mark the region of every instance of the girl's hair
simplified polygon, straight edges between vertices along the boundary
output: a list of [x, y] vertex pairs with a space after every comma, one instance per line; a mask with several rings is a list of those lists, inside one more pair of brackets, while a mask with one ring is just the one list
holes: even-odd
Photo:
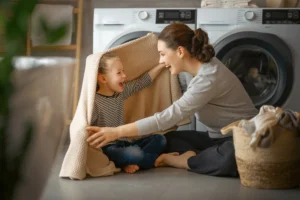
[[213, 46], [209, 44], [209, 39], [207, 33], [200, 28], [194, 31], [186, 25], [182, 23], [175, 23], [169, 25], [162, 30], [158, 37], [158, 40], [161, 40], [165, 42], [168, 48], [175, 50], [180, 46], [184, 47], [192, 56], [197, 58], [200, 62], [208, 62], [215, 56], [215, 52]]
[[[108, 70], [107, 61], [111, 59], [119, 58], [116, 54], [111, 52], [106, 52], [108, 53], [105, 53], [101, 56], [100, 61], [98, 67], [98, 73], [104, 74], [107, 73]], [[100, 87], [97, 82], [96, 92], [97, 91], [98, 91]]]

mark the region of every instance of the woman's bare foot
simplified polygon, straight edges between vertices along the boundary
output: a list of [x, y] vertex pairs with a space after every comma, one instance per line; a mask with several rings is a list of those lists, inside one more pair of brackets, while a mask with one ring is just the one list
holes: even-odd
[[123, 170], [128, 173], [134, 173], [139, 170], [139, 166], [137, 165], [128, 165], [124, 167]]
[[189, 169], [189, 167], [187, 161], [189, 158], [196, 155], [196, 153], [192, 151], [188, 151], [180, 155], [164, 154], [163, 154], [158, 158], [157, 159], [155, 163], [155, 167], [165, 166], [169, 166], [177, 168], [180, 168]]
[[168, 165], [165, 163], [164, 164], [165, 157], [169, 155], [174, 156], [179, 156], [179, 153], [177, 152], [174, 152], [170, 153], [164, 153], [159, 156], [155, 161], [154, 166], [157, 167], [170, 166]]

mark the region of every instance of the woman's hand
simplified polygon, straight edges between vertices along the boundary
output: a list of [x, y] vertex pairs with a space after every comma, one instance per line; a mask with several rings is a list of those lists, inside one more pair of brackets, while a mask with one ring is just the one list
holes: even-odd
[[88, 135], [87, 141], [89, 144], [91, 146], [95, 148], [100, 148], [104, 146], [108, 143], [116, 140], [117, 138], [118, 140], [117, 128], [105, 127], [90, 126], [86, 128]]

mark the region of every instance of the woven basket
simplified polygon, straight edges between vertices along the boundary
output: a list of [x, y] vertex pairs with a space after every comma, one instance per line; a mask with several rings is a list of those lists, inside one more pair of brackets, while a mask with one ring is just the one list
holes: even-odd
[[300, 183], [300, 137], [296, 137], [296, 133], [291, 132], [278, 125], [273, 127], [273, 131], [279, 131], [280, 135], [272, 145], [268, 148], [263, 148], [257, 147], [255, 150], [251, 148], [249, 144], [251, 138], [245, 130], [236, 126], [233, 127], [233, 135], [235, 150], [235, 154], [238, 170], [240, 175], [241, 183], [246, 186], [250, 187], [266, 189], [282, 189], [298, 187]]

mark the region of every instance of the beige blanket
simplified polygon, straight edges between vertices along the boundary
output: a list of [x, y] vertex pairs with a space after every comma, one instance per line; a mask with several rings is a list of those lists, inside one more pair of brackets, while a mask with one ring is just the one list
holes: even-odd
[[[70, 128], [70, 144], [61, 168], [60, 177], [68, 177], [74, 179], [84, 179], [88, 173], [91, 176], [103, 176], [112, 175], [120, 170], [115, 167], [113, 162], [109, 161], [102, 151], [91, 148], [86, 142], [87, 135], [85, 129], [89, 125], [90, 125], [94, 102], [98, 64], [102, 54], [94, 54], [87, 57], [85, 72], [78, 106]], [[133, 96], [127, 99], [125, 103], [125, 123], [133, 122], [139, 119], [152, 115], [156, 112], [161, 111], [169, 106], [182, 95], [180, 89], [177, 76], [171, 76], [168, 70], [163, 70], [151, 85]], [[136, 78], [158, 64], [159, 59], [159, 55], [157, 51], [157, 36], [150, 32], [148, 35], [108, 50], [117, 54], [120, 58], [124, 66], [124, 70], [128, 80]], [[185, 120], [178, 125], [186, 124], [190, 120]]]

